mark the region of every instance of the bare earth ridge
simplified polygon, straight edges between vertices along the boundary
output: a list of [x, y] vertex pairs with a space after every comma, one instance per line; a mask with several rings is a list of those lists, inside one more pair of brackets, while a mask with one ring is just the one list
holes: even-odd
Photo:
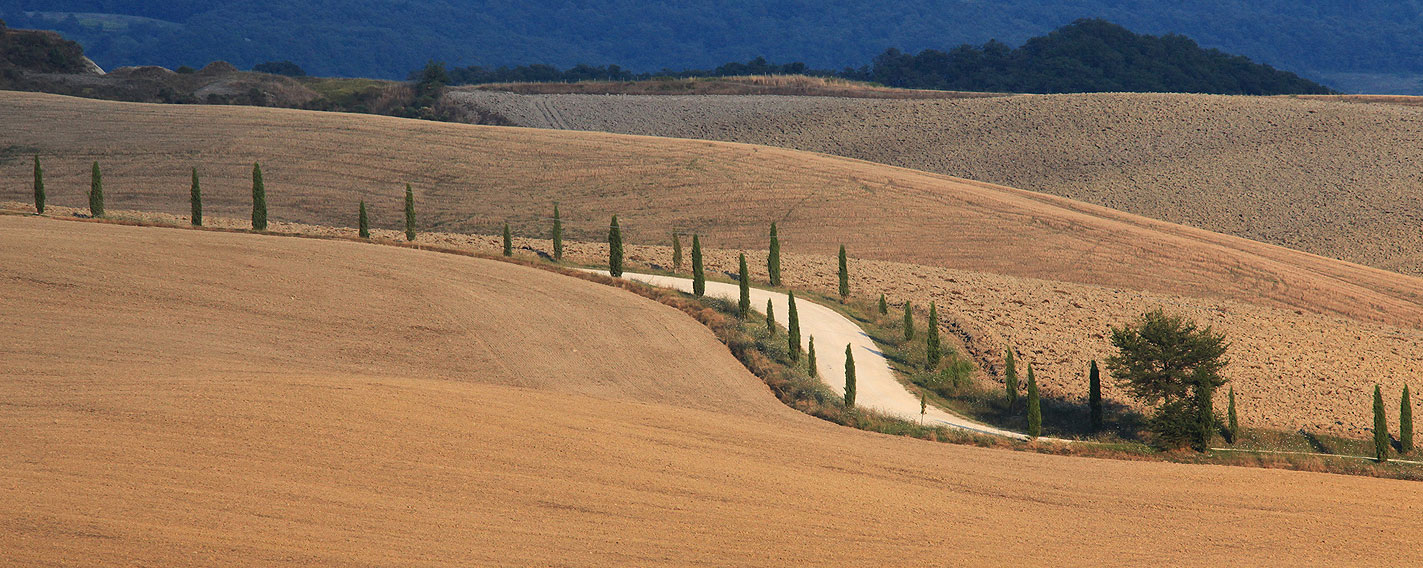
[[823, 423], [782, 406], [699, 325], [677, 311], [611, 288], [514, 265], [356, 243], [106, 225], [0, 216], [0, 309], [7, 373], [0, 385], [0, 547], [11, 565], [317, 565], [321, 566], [915, 564], [1022, 562], [1114, 565], [1271, 564], [1284, 555], [1321, 564], [1357, 564], [1386, 557], [1403, 565], [1423, 562], [1409, 538], [1423, 527], [1412, 482], [1283, 471], [1083, 459], [965, 447], [871, 434]]

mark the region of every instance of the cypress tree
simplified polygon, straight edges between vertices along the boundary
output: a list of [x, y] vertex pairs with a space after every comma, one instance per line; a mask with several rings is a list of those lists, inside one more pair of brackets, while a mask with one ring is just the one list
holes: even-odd
[[192, 171], [190, 193], [190, 202], [191, 214], [190, 221], [193, 226], [203, 226], [203, 220], [201, 192], [199, 178], [196, 167], [192, 167]]
[[813, 336], [808, 339], [808, 350], [807, 361], [808, 373], [811, 378], [815, 378], [818, 377], [818, 373], [815, 349]]
[[503, 248], [503, 255], [507, 257], [512, 257], [512, 238], [509, 225], [506, 221], [503, 226], [502, 240]]
[[252, 178], [252, 230], [265, 231], [268, 225], [267, 218], [267, 208], [263, 178], [259, 163], [254, 163]]
[[99, 165], [96, 160], [92, 165], [91, 174], [91, 189], [89, 195], [89, 201], [92, 218], [104, 217], [104, 201], [102, 185], [102, 179]]
[[43, 214], [45, 211], [46, 197], [43, 179], [43, 170], [38, 155], [34, 155], [33, 172], [34, 182], [33, 180], [34, 200], [37, 214]]
[[789, 355], [792, 361], [799, 361], [801, 349], [801, 335], [796, 304], [793, 292], [789, 292], [788, 297], [788, 349]]
[[1374, 442], [1377, 462], [1387, 462], [1390, 442], [1384, 409], [1384, 405], [1380, 386], [1376, 385], [1373, 404], [1374, 418]]
[[693, 289], [694, 295], [702, 297], [705, 293], [705, 275], [699, 236], [694, 234], [693, 238], [692, 251]]
[[912, 307], [910, 302], [907, 300], [904, 306], [903, 324], [903, 331], [904, 341], [907, 342], [912, 341], [914, 337], [914, 327], [913, 322]]
[[781, 286], [781, 271], [780, 246], [776, 223], [772, 221], [770, 231], [770, 238], [769, 251], [767, 260], [769, 279], [770, 284], [777, 287]]
[[405, 230], [407, 241], [414, 241], [416, 237], [416, 218], [413, 191], [411, 186], [408, 182], [405, 193], [404, 213], [405, 211]]
[[563, 256], [563, 230], [559, 208], [556, 203], [553, 215], [553, 228], [552, 233], [554, 260], [561, 260]]
[[850, 294], [847, 256], [843, 243], [840, 247], [838, 258], [839, 262], [839, 293], [842, 299], [847, 298]]
[[845, 406], [852, 409], [855, 407], [856, 389], [855, 365], [854, 363], [851, 345], [847, 344], [845, 353], [846, 357], [845, 366], [845, 381], [844, 398]]
[[1029, 364], [1027, 372], [1027, 422], [1028, 426], [1027, 433], [1030, 438], [1037, 438], [1041, 435], [1042, 420], [1041, 409], [1038, 386], [1035, 379], [1033, 367]]
[[370, 239], [370, 234], [369, 223], [367, 209], [363, 199], [359, 203], [358, 229], [359, 237], [365, 239]]
[[774, 335], [776, 332], [776, 323], [774, 314], [772, 301], [768, 298], [766, 308], [766, 320], [767, 330], [769, 334]]
[[1227, 432], [1229, 437], [1228, 442], [1233, 444], [1237, 438], [1239, 430], [1234, 391], [1232, 385], [1228, 392]]
[[683, 253], [679, 235], [675, 231], [673, 235], [672, 252], [673, 273], [681, 273], [683, 262]]
[[926, 367], [932, 370], [938, 367], [942, 357], [937, 312], [935, 303], [931, 302], [930, 312], [926, 337]]
[[1011, 347], [1007, 351], [1005, 362], [1005, 381], [1006, 397], [1010, 408], [1015, 404], [1018, 397], [1018, 381], [1015, 356]]
[[746, 256], [742, 252], [739, 259], [740, 261], [738, 314], [740, 318], [746, 318], [750, 310], [751, 302], [750, 298], [749, 273], [746, 260]]
[[883, 293], [879, 299], [878, 307], [880, 315], [888, 315], [888, 306], [886, 297]]
[[1101, 429], [1103, 425], [1103, 413], [1101, 391], [1100, 371], [1096, 361], [1092, 360], [1090, 364], [1089, 373], [1089, 407], [1090, 423], [1093, 431], [1097, 431]]
[[1216, 418], [1213, 407], [1213, 385], [1208, 384], [1197, 384], [1193, 391], [1195, 407], [1197, 412], [1197, 416], [1191, 434], [1193, 447], [1198, 451], [1203, 452], [1209, 448], [1209, 444], [1216, 430]]
[[614, 277], [620, 277], [623, 272], [623, 248], [620, 229], [616, 214], [613, 215], [611, 220], [608, 238], [609, 248], [609, 266], [610, 274]]
[[1413, 439], [1413, 428], [1412, 411], [1409, 388], [1405, 385], [1401, 399], [1400, 412], [1400, 453], [1406, 454], [1412, 452], [1414, 448]]

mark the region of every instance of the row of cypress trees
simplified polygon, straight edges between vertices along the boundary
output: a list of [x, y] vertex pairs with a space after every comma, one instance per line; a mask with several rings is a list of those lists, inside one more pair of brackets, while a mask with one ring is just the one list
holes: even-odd
[[[267, 211], [264, 185], [260, 165], [254, 163], [252, 177], [252, 229], [260, 231], [267, 230]], [[106, 216], [102, 172], [98, 161], [93, 161], [91, 168], [91, 185], [88, 195], [90, 213], [91, 217], [100, 218]], [[45, 214], [47, 199], [43, 168], [39, 155], [34, 155], [33, 160], [33, 179], [34, 201], [37, 214]], [[195, 226], [203, 226], [202, 196], [198, 172], [195, 166], [191, 174], [190, 201], [190, 223]]]
[[[1373, 399], [1374, 424], [1373, 429], [1376, 458], [1379, 462], [1386, 462], [1389, 458], [1389, 452], [1391, 444], [1381, 386], [1376, 384]], [[1412, 410], [1411, 398], [1409, 389], [1406, 384], [1403, 389], [1400, 401], [1399, 426], [1399, 450], [1401, 454], [1413, 453], [1414, 449]]]

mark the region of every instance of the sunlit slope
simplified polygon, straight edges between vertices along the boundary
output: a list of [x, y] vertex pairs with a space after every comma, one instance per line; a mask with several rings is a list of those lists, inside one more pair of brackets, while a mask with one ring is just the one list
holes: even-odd
[[1408, 536], [1423, 528], [1410, 482], [1292, 472], [1069, 458], [946, 445], [870, 434], [825, 424], [783, 407], [690, 317], [622, 291], [530, 269], [473, 259], [351, 243], [77, 223], [0, 216], [0, 309], [6, 366], [0, 385], [0, 546], [12, 565], [689, 565], [994, 563], [1008, 556], [1025, 562], [1266, 564], [1286, 555], [1337, 564], [1364, 562], [1380, 549], [1403, 564], [1422, 561]]
[[404, 181], [414, 183], [420, 228], [494, 233], [506, 219], [518, 234], [546, 234], [552, 202], [561, 202], [570, 236], [601, 240], [609, 214], [619, 213], [631, 242], [664, 243], [673, 230], [700, 233], [716, 248], [764, 247], [766, 225], [779, 219], [790, 252], [832, 253], [841, 242], [856, 256], [1176, 294], [1222, 297], [1411, 326], [1423, 323], [1423, 281], [1236, 238], [1148, 219], [1046, 195], [869, 163], [760, 146], [575, 132], [465, 126], [369, 116], [255, 108], [125, 104], [21, 93], [2, 93], [0, 109], [10, 142], [4, 167], [3, 199], [29, 200], [30, 153], [43, 153], [52, 203], [83, 206], [92, 160], [103, 163], [108, 207], [187, 212], [190, 167], [200, 168], [208, 213], [244, 216], [250, 211], [250, 164], [262, 161], [272, 218], [323, 224], [354, 225], [358, 199], [370, 202], [376, 226], [398, 227]]

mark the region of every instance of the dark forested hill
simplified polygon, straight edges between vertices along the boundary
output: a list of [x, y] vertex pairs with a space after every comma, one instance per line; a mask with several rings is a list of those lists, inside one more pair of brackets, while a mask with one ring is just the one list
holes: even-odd
[[708, 67], [763, 56], [774, 61], [801, 61], [816, 69], [863, 65], [890, 47], [913, 53], [929, 48], [947, 52], [962, 44], [982, 45], [993, 38], [1013, 46], [1078, 19], [1101, 17], [1143, 34], [1184, 34], [1204, 46], [1234, 53], [1349, 91], [1423, 92], [1423, 43], [1416, 40], [1423, 23], [1423, 0], [1298, 1], [1292, 0], [1204, 0], [1186, 3], [1163, 0], [906, 0], [891, 2], [860, 0], [711, 0], [700, 2], [653, 2], [645, 0], [571, 0], [559, 2], [524, 2], [481, 0], [253, 0], [217, 3], [188, 0], [0, 0], [0, 16], [13, 27], [55, 29], [83, 44], [89, 56], [105, 68], [133, 64], [200, 66], [212, 60], [227, 60], [245, 69], [265, 61], [291, 60], [312, 74], [398, 78], [433, 57], [454, 66], [616, 64], [638, 71]]

